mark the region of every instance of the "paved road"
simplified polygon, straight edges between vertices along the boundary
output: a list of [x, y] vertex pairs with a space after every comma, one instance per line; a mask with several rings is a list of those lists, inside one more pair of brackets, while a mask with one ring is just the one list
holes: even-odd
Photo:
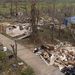
[[[52, 74], [52, 72], [54, 72], [56, 69], [54, 66], [48, 66], [44, 62], [43, 60], [30, 51], [30, 50], [24, 47], [19, 44], [18, 44], [18, 57], [20, 58], [25, 62], [31, 67], [33, 68], [34, 71], [35, 71], [36, 75], [54, 75], [54, 73]], [[0, 34], [0, 42], [5, 45], [9, 50], [12, 50], [12, 48], [10, 47], [10, 44], [14, 44], [14, 41], [4, 36], [4, 35]], [[59, 75], [61, 75], [61, 73], [59, 73]], [[56, 72], [55, 72], [56, 73]], [[58, 73], [57, 73], [58, 74]]]

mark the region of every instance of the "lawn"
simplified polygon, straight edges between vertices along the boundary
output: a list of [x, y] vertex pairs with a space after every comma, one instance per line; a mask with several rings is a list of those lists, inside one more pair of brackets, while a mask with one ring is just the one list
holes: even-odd
[[[18, 11], [26, 11], [26, 7], [28, 12], [29, 11], [31, 10], [31, 3], [29, 2], [18, 2], [18, 6], [17, 7]], [[51, 7], [52, 7], [53, 4], [52, 4], [48, 2], [37, 2], [37, 8], [41, 10], [42, 9], [47, 9]], [[0, 13], [4, 14], [9, 13], [10, 13], [10, 7], [11, 9], [10, 4], [11, 3], [7, 3], [5, 8], [0, 5]], [[66, 3], [63, 2], [61, 3], [56, 2], [56, 8], [59, 8], [64, 7], [65, 4], [68, 6], [71, 6], [71, 3], [68, 2]], [[16, 9], [15, 4], [13, 4], [13, 10], [15, 13]], [[75, 3], [72, 3], [73, 6], [75, 6]]]
[[30, 67], [20, 59], [18, 57], [18, 62], [23, 62], [24, 64], [20, 66], [18, 66], [17, 65], [17, 70], [15, 69], [16, 67], [13, 66], [13, 65], [15, 62], [15, 58], [14, 57], [9, 59], [8, 56], [14, 54], [9, 50], [6, 51], [8, 52], [4, 52], [2, 49], [2, 46], [0, 46], [0, 75], [4, 75], [5, 72], [5, 75], [14, 75], [12, 74], [17, 75], [16, 73], [18, 73], [20, 75], [35, 75], [35, 73], [31, 67]]

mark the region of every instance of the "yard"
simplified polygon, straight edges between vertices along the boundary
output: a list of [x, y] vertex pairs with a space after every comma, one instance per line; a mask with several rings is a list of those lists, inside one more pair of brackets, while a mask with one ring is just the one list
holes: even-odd
[[[25, 63], [20, 59], [18, 57], [18, 64], [17, 69], [16, 66], [14, 66], [15, 64], [14, 65], [15, 61], [13, 54], [13, 53], [8, 50], [5, 52], [2, 50], [2, 46], [0, 46], [0, 75], [18, 75], [16, 74], [23, 75], [35, 75], [34, 71], [31, 69], [33, 68], [31, 68]], [[18, 65], [21, 64], [23, 65]]]

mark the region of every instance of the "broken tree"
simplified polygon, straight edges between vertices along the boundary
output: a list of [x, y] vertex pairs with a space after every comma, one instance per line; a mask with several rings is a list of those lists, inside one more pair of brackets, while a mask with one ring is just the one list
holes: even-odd
[[32, 39], [34, 42], [34, 43], [38, 42], [39, 38], [38, 36], [37, 25], [37, 14], [38, 16], [37, 12], [36, 3], [35, 1], [32, 1], [31, 8], [31, 20], [32, 32]]

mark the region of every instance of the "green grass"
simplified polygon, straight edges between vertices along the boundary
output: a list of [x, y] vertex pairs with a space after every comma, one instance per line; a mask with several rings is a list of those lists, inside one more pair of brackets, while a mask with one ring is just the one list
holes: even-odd
[[6, 56], [4, 52], [0, 51], [0, 60], [1, 60]]
[[6, 53], [2, 51], [2, 47], [0, 45], [0, 66], [2, 67], [2, 71], [8, 70], [9, 68], [9, 64], [5, 58], [6, 58]]
[[21, 75], [35, 75], [34, 71], [29, 67], [30, 68], [27, 68], [25, 72], [22, 72]]
[[6, 13], [9, 13], [10, 12], [9, 8], [5, 7], [7, 8], [3, 8], [1, 5], [0, 7], [0, 13], [4, 13], [2, 14]]
[[[31, 9], [31, 3], [27, 2], [27, 3], [22, 2], [24, 3], [18, 2], [18, 10], [26, 11], [25, 6], [27, 7], [27, 11], [30, 11]], [[37, 4], [37, 8], [41, 9], [39, 10], [44, 9], [48, 9], [50, 5], [51, 8], [52, 6], [53, 5], [45, 2], [38, 2]], [[10, 3], [5, 4], [8, 6], [5, 8], [3, 8], [0, 4], [0, 11], [2, 14], [9, 13], [10, 13], [10, 8], [9, 10], [10, 6]], [[57, 1], [56, 6], [56, 8], [60, 8], [64, 6], [63, 5], [66, 3], [58, 3]], [[15, 12], [16, 11], [15, 7], [15, 3], [13, 6], [13, 11]], [[71, 6], [69, 5], [72, 4], [67, 2], [67, 4], [66, 2], [67, 6]], [[75, 5], [75, 3], [71, 3], [73, 4], [74, 7]]]
[[[12, 52], [8, 50], [6, 54], [6, 52], [3, 52], [1, 46], [0, 47], [0, 67], [2, 67], [2, 71], [0, 71], [0, 74], [2, 74], [2, 72], [8, 72], [9, 68], [11, 68], [10, 64], [14, 63], [14, 58], [13, 58], [9, 60], [6, 59], [6, 57], [7, 53], [10, 54], [8, 53], [12, 54]], [[30, 65], [29, 67], [25, 62], [23, 66], [18, 66], [18, 73], [22, 75], [35, 75], [35, 73], [31, 67], [30, 69]], [[23, 71], [22, 68], [25, 66], [26, 67]], [[18, 57], [18, 61], [21, 61], [19, 58]], [[3, 58], [4, 58], [4, 59], [3, 60]], [[23, 62], [24, 61], [22, 61], [22, 62]]]
[[47, 29], [42, 29], [45, 31], [41, 32], [39, 30], [39, 35], [42, 36], [47, 36], [48, 35], [50, 31]]

